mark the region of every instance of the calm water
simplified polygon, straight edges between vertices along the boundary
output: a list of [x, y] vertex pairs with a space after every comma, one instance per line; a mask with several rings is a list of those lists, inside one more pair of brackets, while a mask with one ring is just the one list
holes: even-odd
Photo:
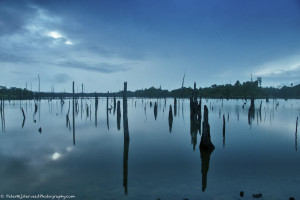
[[[245, 193], [244, 199], [252, 199], [253, 193], [263, 193], [263, 199], [287, 199], [291, 197], [300, 198], [300, 153], [297, 149], [296, 117], [300, 115], [300, 100], [271, 100], [268, 104], [263, 99], [261, 115], [258, 111], [260, 100], [255, 101], [256, 109], [252, 120], [248, 120], [249, 101], [242, 107], [244, 101], [238, 100], [202, 100], [202, 106], [207, 105], [209, 109], [209, 119], [211, 139], [216, 148], [212, 153], [199, 151], [201, 135], [191, 131], [189, 100], [178, 100], [176, 116], [174, 115], [171, 129], [168, 120], [170, 104], [174, 103], [173, 99], [162, 100], [152, 99], [132, 99], [128, 98], [128, 130], [131, 141], [124, 140], [123, 117], [118, 130], [117, 111], [106, 112], [106, 99], [99, 99], [96, 121], [94, 100], [86, 99], [82, 101], [82, 111], [80, 98], [75, 120], [75, 138], [73, 138], [72, 115], [72, 100], [70, 100], [70, 126], [66, 127], [66, 115], [69, 105], [68, 99], [62, 107], [59, 100], [48, 101], [42, 100], [36, 113], [33, 101], [17, 101], [5, 102], [5, 126], [0, 134], [0, 194], [54, 194], [75, 195], [77, 199], [181, 199], [240, 199], [239, 194], [242, 189]], [[158, 109], [156, 121], [154, 115], [154, 101], [158, 102]], [[22, 129], [23, 117], [20, 107], [25, 110], [26, 118]], [[223, 114], [226, 122], [225, 133], [223, 135]], [[123, 114], [122, 99], [121, 104], [121, 114]], [[109, 107], [114, 103], [109, 99]], [[87, 116], [87, 105], [90, 111]], [[38, 133], [41, 126], [42, 132]], [[153, 104], [150, 108], [150, 100]]]

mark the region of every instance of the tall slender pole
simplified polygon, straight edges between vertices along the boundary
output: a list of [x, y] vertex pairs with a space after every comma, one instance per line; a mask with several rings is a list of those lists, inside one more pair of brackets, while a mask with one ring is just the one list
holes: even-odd
[[74, 80], [73, 82], [73, 143], [75, 146], [75, 108], [74, 99], [75, 95], [74, 86]]
[[38, 74], [39, 88], [38, 100], [40, 101], [40, 75]]

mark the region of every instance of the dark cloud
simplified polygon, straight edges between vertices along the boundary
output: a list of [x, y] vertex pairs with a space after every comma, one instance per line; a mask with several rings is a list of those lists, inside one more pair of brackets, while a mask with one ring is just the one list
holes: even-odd
[[36, 10], [28, 4], [28, 1], [15, 1], [4, 0], [0, 1], [0, 36], [7, 34], [11, 34], [18, 31], [22, 29], [26, 23], [28, 19], [35, 14]]
[[123, 65], [117, 65], [106, 63], [100, 63], [93, 65], [75, 61], [72, 61], [68, 62], [60, 63], [59, 66], [67, 68], [81, 69], [82, 70], [98, 72], [103, 73], [111, 73], [123, 71], [126, 71], [130, 68]]
[[3, 53], [0, 52], [0, 62], [4, 62], [19, 63], [33, 63], [35, 59], [26, 57], [16, 54], [18, 55]]
[[68, 75], [64, 73], [59, 73], [61, 74], [55, 74], [53, 78], [53, 81], [56, 83], [67, 83], [70, 79], [71, 81], [71, 77]]

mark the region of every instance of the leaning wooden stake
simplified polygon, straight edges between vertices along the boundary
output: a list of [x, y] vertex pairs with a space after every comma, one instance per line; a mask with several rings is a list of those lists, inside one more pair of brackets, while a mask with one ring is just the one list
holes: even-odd
[[23, 118], [22, 129], [24, 126], [26, 118], [23, 108], [21, 106], [21, 110], [23, 115]]

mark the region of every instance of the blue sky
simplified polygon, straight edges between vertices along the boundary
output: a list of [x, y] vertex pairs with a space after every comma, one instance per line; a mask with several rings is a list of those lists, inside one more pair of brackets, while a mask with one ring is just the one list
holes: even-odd
[[25, 88], [26, 83], [29, 89], [38, 90], [38, 74], [41, 74], [41, 91], [50, 91], [53, 85], [56, 92], [71, 91], [73, 79], [78, 89], [83, 82], [86, 92], [95, 92], [118, 91], [122, 89], [123, 82], [127, 80], [129, 91], [153, 86], [165, 89], [173, 89], [181, 87], [182, 77], [185, 72], [185, 87], [192, 86], [195, 80], [198, 87], [207, 87], [213, 84], [222, 84], [249, 81], [252, 73], [254, 79], [258, 76], [262, 77], [262, 86], [274, 86], [296, 84], [300, 84], [300, 0], [292, 0], [165, 0], [159, 1], [151, 0], [132, 0], [82, 1], [78, 0], [60, 1], [4, 1], [0, 0], [0, 84], [9, 87], [13, 86]]

